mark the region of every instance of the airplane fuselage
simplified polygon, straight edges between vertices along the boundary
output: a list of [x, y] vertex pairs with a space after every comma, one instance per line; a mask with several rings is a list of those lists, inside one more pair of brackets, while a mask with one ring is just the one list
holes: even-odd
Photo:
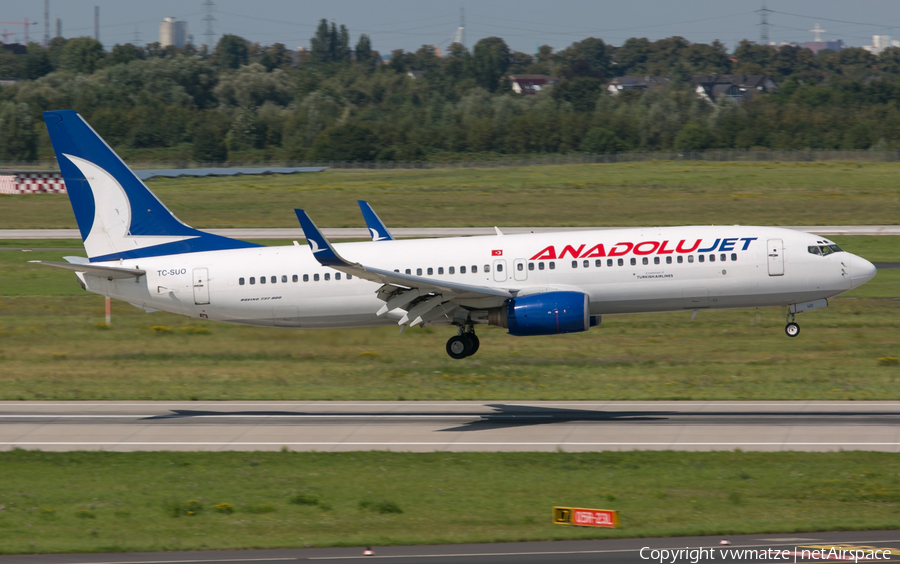
[[[378, 268], [435, 279], [512, 290], [519, 296], [555, 290], [581, 291], [589, 296], [591, 315], [780, 306], [834, 297], [870, 279], [870, 263], [846, 252], [812, 253], [810, 247], [827, 247], [832, 242], [815, 235], [773, 227], [691, 226], [549, 233], [499, 236], [346, 243], [334, 245], [344, 258]], [[133, 280], [108, 280], [97, 276], [78, 275], [88, 291], [126, 301], [147, 309], [249, 325], [318, 328], [358, 327], [398, 323], [402, 310], [378, 317], [376, 313], [385, 303], [375, 295], [381, 285], [320, 265], [307, 245], [293, 245], [189, 253], [93, 264], [146, 270], [146, 275]], [[485, 310], [502, 305], [503, 299], [480, 296], [462, 304], [470, 310]], [[452, 321], [439, 316], [431, 324], [447, 324]], [[853, 270], [854, 257], [860, 266], [856, 283]]]

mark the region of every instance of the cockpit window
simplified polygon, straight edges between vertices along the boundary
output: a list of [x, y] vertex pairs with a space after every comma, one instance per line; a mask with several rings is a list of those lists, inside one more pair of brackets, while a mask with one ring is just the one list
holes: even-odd
[[821, 256], [826, 256], [838, 252], [844, 252], [839, 246], [834, 244], [826, 245], [808, 246], [808, 253]]

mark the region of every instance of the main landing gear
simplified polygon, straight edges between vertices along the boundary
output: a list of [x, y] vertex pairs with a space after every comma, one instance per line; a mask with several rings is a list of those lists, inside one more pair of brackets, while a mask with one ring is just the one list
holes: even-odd
[[479, 350], [480, 342], [474, 331], [474, 327], [470, 325], [458, 327], [458, 335], [452, 337], [447, 341], [446, 349], [449, 356], [454, 359], [462, 359], [475, 354]]
[[790, 337], [795, 337], [799, 335], [800, 331], [800, 326], [795, 321], [795, 314], [789, 312], [787, 316], [788, 321], [785, 328], [785, 333]]

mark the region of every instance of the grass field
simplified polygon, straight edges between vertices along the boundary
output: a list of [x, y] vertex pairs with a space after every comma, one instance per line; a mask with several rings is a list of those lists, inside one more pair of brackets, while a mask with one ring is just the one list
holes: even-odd
[[[761, 533], [894, 528], [900, 515], [900, 459], [889, 453], [706, 453], [640, 452], [581, 454], [557, 453], [444, 453], [422, 454], [376, 453], [49, 453], [15, 451], [0, 453], [0, 531], [3, 553], [172, 550], [242, 548], [374, 545]], [[565, 527], [550, 523], [553, 505], [614, 509], [620, 511], [621, 529], [603, 530]]]
[[[43, 251], [38, 247], [32, 252], [0, 251], [4, 296], [0, 297], [0, 399], [673, 399], [898, 399], [900, 369], [878, 359], [900, 356], [900, 271], [881, 271], [873, 281], [832, 302], [832, 307], [800, 316], [803, 333], [795, 340], [783, 336], [783, 310], [704, 311], [691, 323], [689, 312], [605, 317], [602, 326], [586, 333], [556, 337], [515, 338], [496, 328], [481, 328], [482, 347], [477, 356], [460, 362], [449, 359], [442, 348], [451, 330], [430, 328], [406, 331], [400, 336], [393, 327], [315, 331], [249, 327], [199, 321], [164, 313], [149, 314], [121, 302], [114, 302], [112, 329], [103, 325], [103, 297], [83, 293], [71, 273], [30, 264], [26, 260], [58, 260], [72, 251]], [[900, 252], [892, 237], [846, 237], [837, 239], [848, 250], [876, 260], [900, 261]], [[42, 241], [46, 245], [66, 247], [74, 242]], [[121, 374], [140, 374], [140, 378], [123, 378]], [[10, 247], [27, 242], [5, 241]]]
[[[720, 163], [651, 162], [634, 164], [569, 165], [507, 168], [386, 171], [341, 171], [285, 176], [155, 180], [148, 185], [178, 217], [197, 228], [248, 227], [296, 227], [293, 208], [304, 207], [321, 227], [357, 227], [363, 225], [355, 200], [367, 198], [390, 227], [442, 226], [612, 226], [710, 224], [810, 225], [815, 224], [900, 224], [900, 200], [897, 189], [900, 165], [877, 163]], [[65, 195], [0, 196], [0, 213], [4, 228], [52, 228], [75, 227], [74, 218]]]

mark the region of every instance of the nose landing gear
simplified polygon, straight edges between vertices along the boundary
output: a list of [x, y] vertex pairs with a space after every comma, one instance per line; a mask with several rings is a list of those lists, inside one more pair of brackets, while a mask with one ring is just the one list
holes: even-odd
[[474, 327], [470, 325], [458, 327], [458, 335], [452, 337], [447, 341], [446, 349], [449, 356], [454, 359], [463, 359], [476, 353], [480, 346], [480, 342], [474, 331]]
[[786, 325], [785, 329], [785, 333], [790, 337], [795, 337], [799, 335], [800, 330], [800, 326], [795, 321], [795, 313], [788, 313], [787, 319], [789, 319]]

